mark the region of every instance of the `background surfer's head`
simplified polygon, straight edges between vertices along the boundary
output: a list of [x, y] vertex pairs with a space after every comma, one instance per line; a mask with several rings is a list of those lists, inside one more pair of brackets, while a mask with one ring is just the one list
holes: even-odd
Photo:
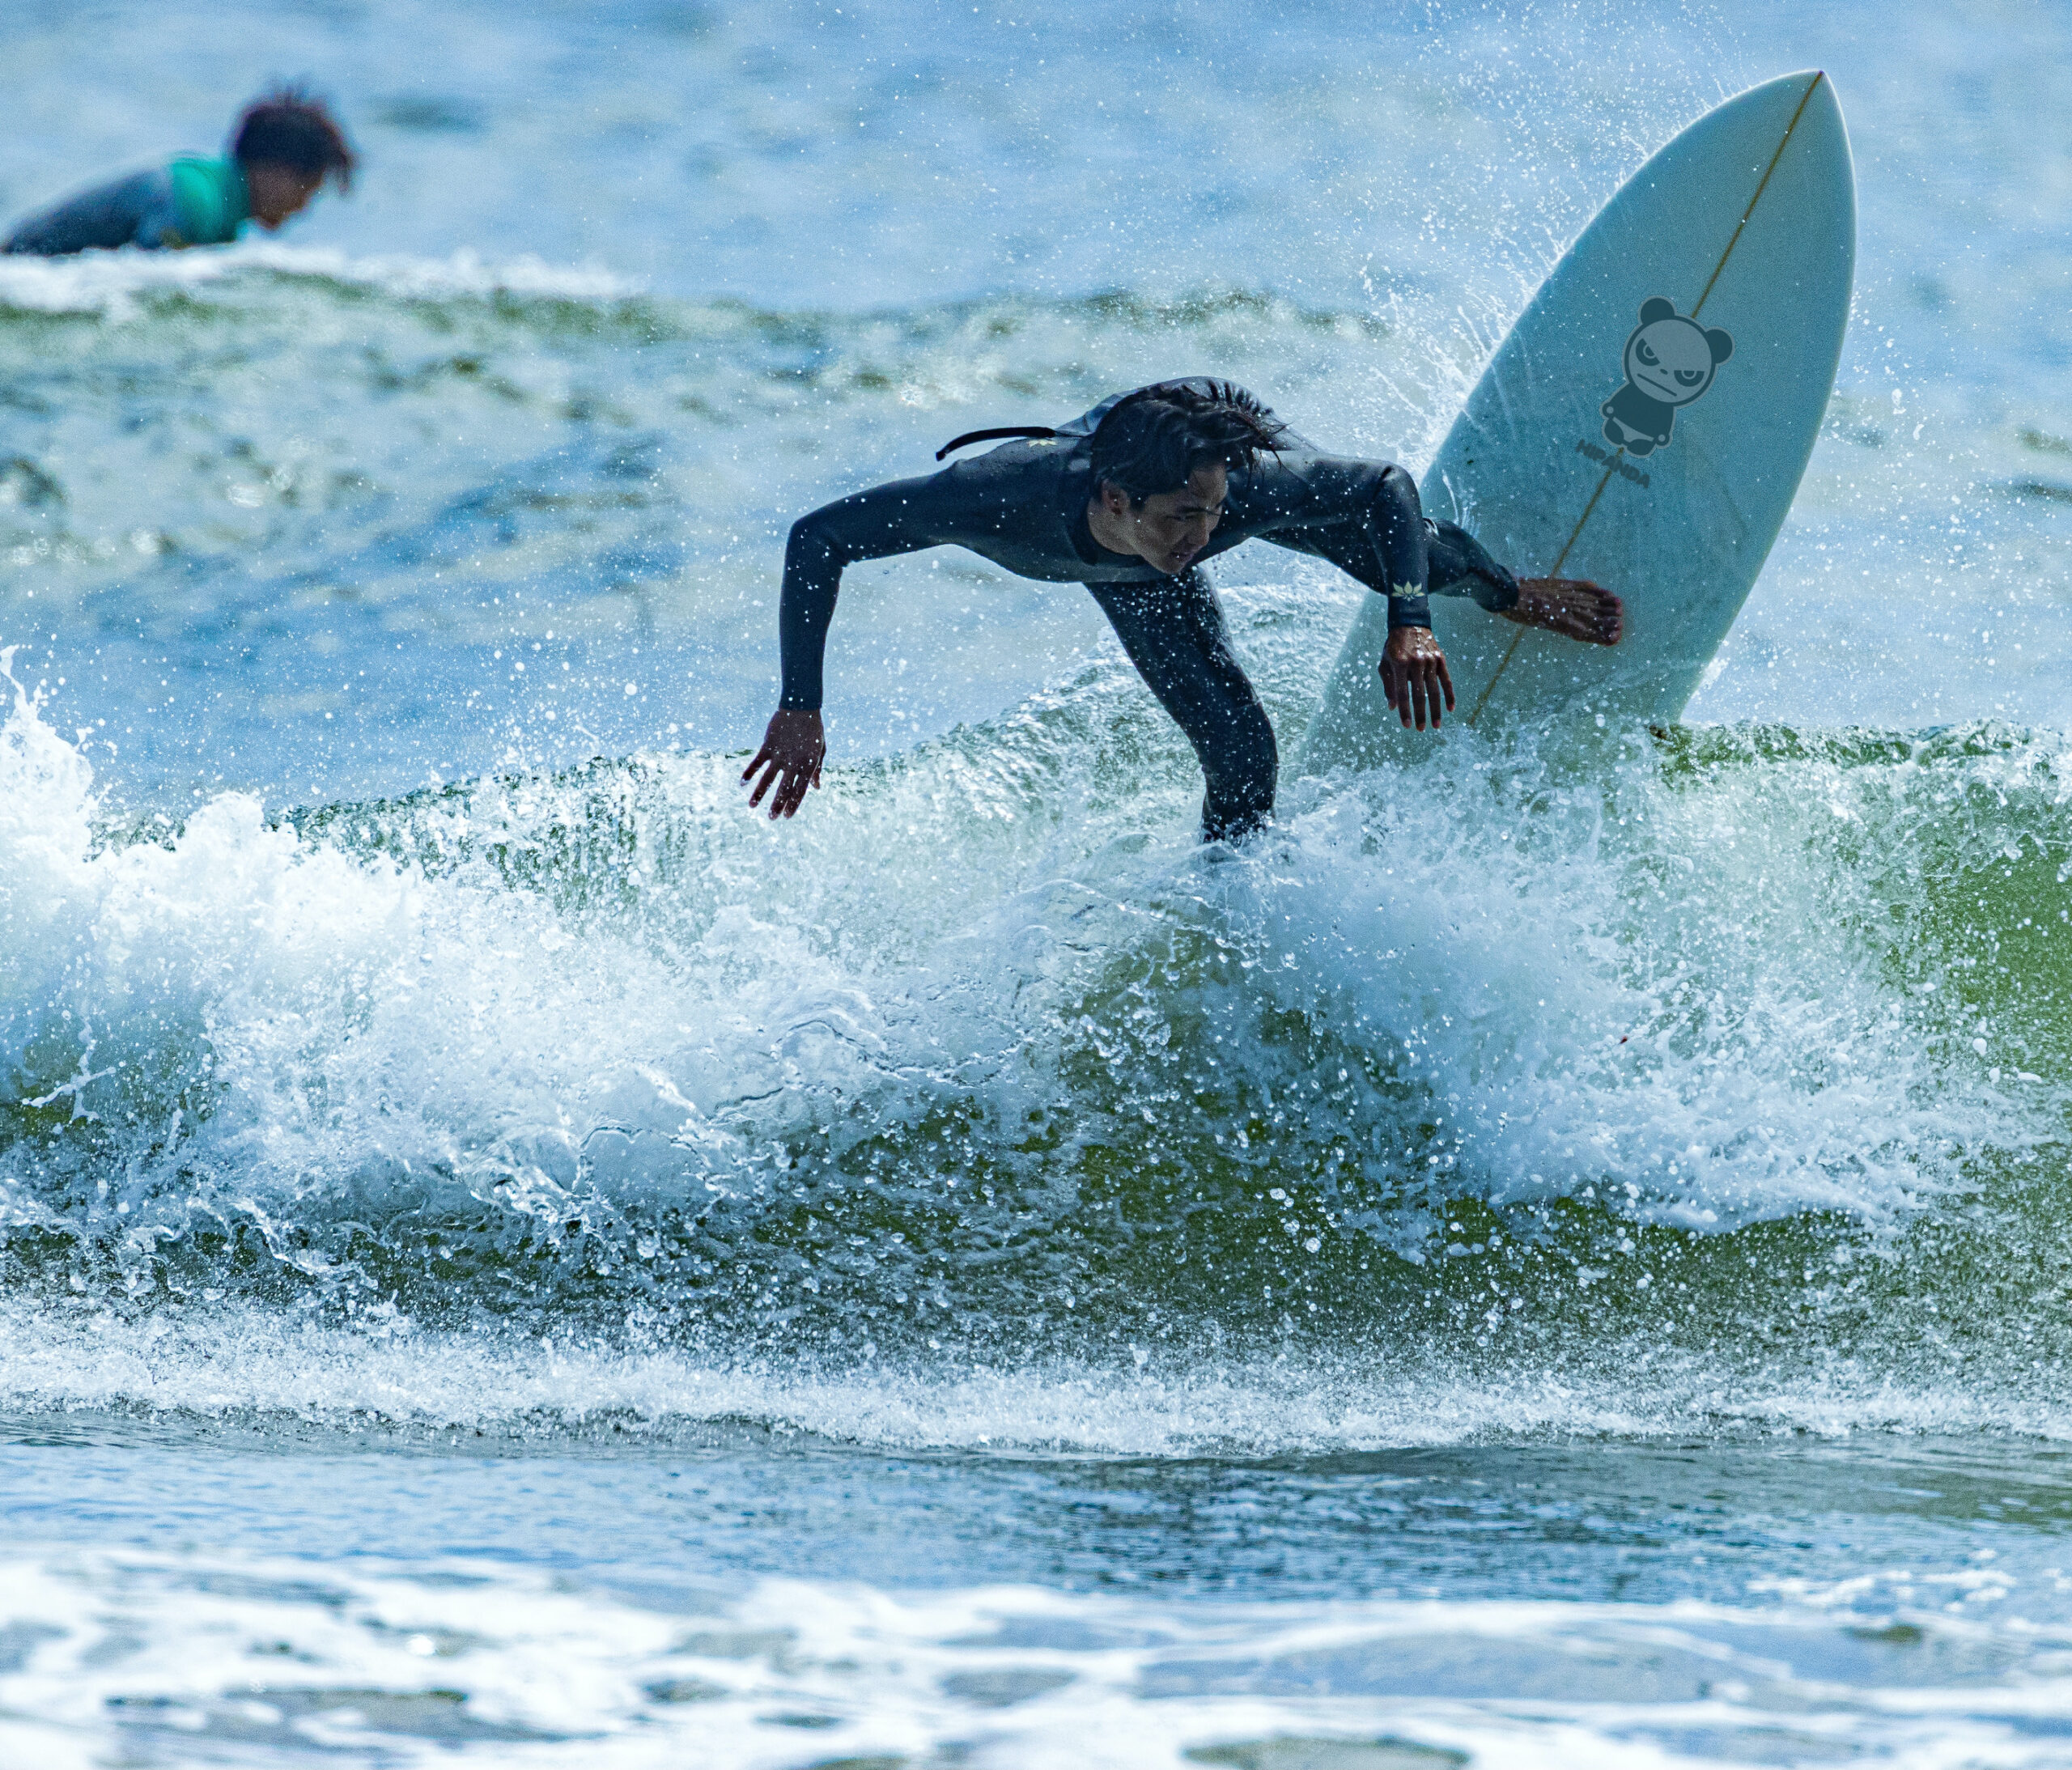
[[1114, 533], [1127, 541], [1129, 550], [1161, 571], [1177, 575], [1202, 550], [1221, 517], [1230, 470], [1250, 467], [1259, 452], [1274, 449], [1285, 429], [1252, 395], [1230, 383], [1167, 383], [1138, 391], [1119, 402], [1104, 418], [1092, 439], [1092, 465], [1098, 499]]
[[349, 190], [358, 159], [342, 129], [323, 101], [299, 86], [287, 86], [268, 91], [245, 108], [233, 129], [230, 151], [245, 176], [253, 216], [265, 230], [274, 231], [307, 205], [329, 179], [342, 193]]
[[1709, 387], [1717, 365], [1730, 358], [1734, 348], [1731, 336], [1722, 329], [1705, 329], [1692, 320], [1677, 316], [1671, 301], [1659, 296], [1645, 301], [1640, 312], [1641, 325], [1628, 337], [1623, 365], [1628, 380], [1661, 402], [1674, 406], [1685, 405], [1700, 397]]

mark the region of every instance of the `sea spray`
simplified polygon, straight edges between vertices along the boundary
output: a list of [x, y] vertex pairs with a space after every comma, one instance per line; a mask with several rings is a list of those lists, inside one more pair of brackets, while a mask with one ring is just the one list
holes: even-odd
[[[1136, 834], [1143, 799], [1085, 773], [1086, 724], [1129, 732], [1183, 817], [1188, 759], [1105, 665], [1000, 723], [842, 772], [791, 830], [740, 817], [722, 758], [661, 755], [280, 815], [227, 794], [176, 824], [111, 817], [83, 759], [19, 690], [0, 753], [9, 771], [7, 1259], [21, 1297], [130, 1321], [268, 1309], [445, 1334], [581, 1334], [606, 1356], [915, 1361], [1003, 1351], [1102, 1365], [1133, 1344], [1170, 1364], [1236, 1334], [1386, 1360], [1442, 1384], [1463, 1357], [1501, 1356], [1525, 1382], [1603, 1386], [1648, 1348], [1642, 1414], [1694, 1392], [1760, 1411], [1786, 1390], [1916, 1378], [1924, 1307], [1942, 1359], [2020, 1389], [2002, 1353], [2057, 1346], [2045, 1292], [2010, 1316], [1983, 1307], [1976, 1270], [2037, 1271], [2059, 1238], [2047, 1201], [2063, 1098], [2043, 1077], [2062, 1034], [2054, 995], [2002, 1006], [1999, 941], [2060, 942], [2057, 744], [1989, 729], [1918, 740], [1611, 734], [1590, 747], [1457, 741], [1419, 768], [1293, 783], [1276, 830], [1238, 853]], [[2008, 897], [1959, 951], [1909, 940], [1972, 877]]]

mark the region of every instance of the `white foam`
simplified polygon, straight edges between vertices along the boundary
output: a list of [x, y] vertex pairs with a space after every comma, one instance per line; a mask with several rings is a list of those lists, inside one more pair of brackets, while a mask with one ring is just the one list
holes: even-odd
[[230, 1303], [130, 1316], [83, 1305], [69, 1314], [19, 1298], [0, 1307], [0, 1400], [10, 1411], [134, 1411], [286, 1425], [558, 1437], [620, 1427], [668, 1439], [747, 1424], [878, 1448], [1055, 1452], [1129, 1458], [1324, 1454], [1492, 1441], [1886, 1433], [1919, 1437], [1989, 1430], [2058, 1441], [2072, 1439], [2072, 1413], [2061, 1396], [1928, 1374], [1909, 1381], [1839, 1358], [1747, 1361], [1729, 1347], [1698, 1352], [1664, 1348], [1645, 1330], [1598, 1347], [1593, 1360], [1565, 1347], [1543, 1358], [1508, 1352], [1463, 1369], [1384, 1354], [1326, 1354], [1312, 1347], [1246, 1352], [1170, 1344], [1106, 1365], [1017, 1352], [996, 1363], [949, 1351], [920, 1363], [826, 1368], [813, 1357], [758, 1358], [615, 1337], [432, 1331], [389, 1305], [363, 1306], [342, 1326], [321, 1326], [254, 1305]]
[[[1259, 1759], [1383, 1770], [1460, 1762], [1518, 1770], [1735, 1761], [1778, 1749], [1781, 1714], [1799, 1751], [1876, 1755], [1925, 1766], [2055, 1762], [2047, 1735], [2072, 1696], [2057, 1642], [2021, 1626], [1899, 1601], [1913, 1639], [2002, 1667], [1990, 1677], [1881, 1683], [1929, 1650], [1874, 1660], [1853, 1680], [1821, 1670], [1851, 1611], [1801, 1600], [1768, 1607], [1374, 1598], [1274, 1605], [1061, 1592], [1004, 1585], [897, 1594], [829, 1581], [764, 1579], [734, 1594], [686, 1591], [671, 1605], [528, 1568], [469, 1561], [331, 1564], [183, 1553], [28, 1553], [16, 1547], [0, 1564], [0, 1622], [25, 1648], [0, 1717], [0, 1746], [25, 1764], [85, 1768], [142, 1748], [223, 1760], [239, 1752], [391, 1764], [563, 1764], [639, 1770], [686, 1762], [749, 1769], [872, 1758], [919, 1762], [940, 1749], [992, 1770], [1178, 1770], [1186, 1752], [1277, 1738], [1342, 1742], [1338, 1755]], [[1442, 1660], [1441, 1689], [1414, 1692], [1404, 1660]]]
[[[445, 1211], [553, 1239], [563, 1220], [686, 1204], [716, 1212], [732, 1281], [763, 1281], [774, 1308], [817, 1290], [817, 1256], [758, 1227], [803, 1203], [840, 1232], [852, 1293], [901, 1310], [932, 1251], [867, 1220], [911, 1208], [1068, 1247], [1081, 1208], [1080, 1146], [1165, 1141], [1250, 1192], [1266, 1160], [1318, 1195], [1335, 1235], [1427, 1257], [1445, 1200], [1593, 1199], [1607, 1215], [1709, 1231], [1818, 1209], [1884, 1227], [1934, 1196], [1955, 1146], [2020, 1152], [2042, 1111], [1985, 1082], [1989, 1055], [1948, 1042], [1850, 929], [1858, 877], [1833, 851], [1832, 800], [1874, 821], [1879, 787], [1829, 768], [1810, 808], [1756, 769], [1698, 785], [1665, 779], [1642, 750], [1565, 774], [1552, 758], [1456, 744], [1429, 770], [1293, 787], [1281, 833], [1237, 860], [1192, 846], [1193, 762], [1119, 663], [1102, 662], [1016, 719], [843, 773], [787, 829], [745, 815], [720, 758], [664, 758], [592, 781], [518, 777], [419, 813], [362, 807], [304, 838], [240, 794], [205, 801], [176, 835], [94, 849], [98, 804], [89, 766], [19, 692], [0, 739], [0, 1058], [7, 1100], [67, 1120], [62, 1138], [15, 1141], [0, 1171], [0, 1212], [63, 1227], [151, 1284], [158, 1241], [210, 1223], [256, 1229], [279, 1261], [320, 1276], [359, 1236], [410, 1237]], [[1456, 1399], [1439, 1386], [1363, 1417], [1357, 1387], [1327, 1381], [1256, 1423], [1246, 1376], [1215, 1407], [1170, 1406], [1138, 1392], [1075, 1440], [1068, 1390], [970, 1389], [958, 1441], [1365, 1441], [1680, 1416], [1662, 1393]], [[430, 874], [371, 844], [424, 837], [538, 864], [537, 885], [515, 884], [482, 857]], [[1009, 1203], [977, 1197], [953, 1145], [915, 1131], [943, 1111], [1022, 1188]], [[835, 1386], [825, 1429], [862, 1436], [903, 1403]], [[639, 1297], [653, 1251], [636, 1237], [600, 1257]], [[1185, 1081], [1198, 1068], [1238, 1117], [1197, 1125]], [[1031, 1112], [1060, 1114], [1070, 1135], [1051, 1152], [1016, 1148]], [[1691, 1374], [1700, 1410], [1738, 1411], [1736, 1379]], [[990, 1281], [950, 1257], [936, 1279], [968, 1309]], [[1093, 774], [1088, 726], [1130, 761], [1119, 786]], [[697, 1415], [711, 1375], [663, 1366], [692, 1396], [652, 1411]], [[834, 1159], [874, 1140], [895, 1158], [866, 1173]], [[302, 1399], [232, 1388], [221, 1404], [299, 1407]], [[1306, 1256], [1291, 1240], [1263, 1276], [1300, 1277]], [[584, 1411], [543, 1377], [537, 1406]], [[359, 1393], [365, 1375], [344, 1359], [327, 1379]], [[1043, 1305], [1071, 1308], [1069, 1259]], [[85, 1369], [51, 1399], [94, 1399]]]
[[260, 273], [338, 282], [408, 299], [504, 295], [605, 303], [640, 294], [643, 285], [597, 265], [554, 265], [531, 254], [508, 259], [486, 258], [472, 248], [461, 248], [444, 260], [388, 253], [354, 257], [331, 248], [299, 247], [255, 238], [222, 249], [169, 252], [91, 252], [53, 260], [23, 256], [0, 257], [0, 307], [53, 313], [100, 314], [119, 321], [133, 315], [139, 296], [174, 292], [206, 299], [211, 288]]
[[[1044, 1074], [1091, 1027], [1082, 1007], [1174, 940], [1220, 940], [1238, 963], [1175, 974], [1163, 998], [1102, 1002], [1104, 1016], [1281, 1008], [1394, 1055], [1406, 1077], [1426, 1078], [1463, 1139], [1450, 1157], [1495, 1197], [1554, 1196], [1596, 1179], [1631, 1182], [1676, 1221], [1720, 1223], [1811, 1207], [1875, 1211], [1907, 1198], [1938, 1134], [2006, 1135], [1959, 1089], [1939, 1089], [1909, 1029], [1909, 1004], [1847, 940], [1791, 925], [1836, 888], [1827, 854], [1773, 818], [1761, 783], [1681, 796], [1638, 764], [1574, 785], [1458, 745], [1429, 773], [1295, 792], [1284, 834], [1252, 860], [1204, 868], [1181, 821], [1148, 851], [1110, 846], [1144, 810], [1094, 804], [1068, 830], [1044, 800], [1059, 788], [1025, 764], [1068, 760], [1075, 732], [1029, 728], [979, 765], [955, 742], [853, 776], [781, 834], [737, 814], [717, 761], [659, 763], [656, 802], [627, 812], [636, 847], [621, 868], [608, 830], [591, 832], [571, 909], [478, 867], [436, 878], [268, 825], [248, 796], [206, 801], [176, 839], [90, 851], [96, 804], [89, 766], [19, 693], [0, 746], [9, 893], [5, 1053], [17, 1100], [75, 1089], [80, 1110], [99, 1110], [83, 1076], [159, 1071], [212, 1078], [214, 1140], [257, 1188], [428, 1160], [541, 1169], [601, 1131], [680, 1140], [688, 1175], [712, 1136], [762, 1136], [875, 1094], [896, 1115], [949, 1083], [1005, 1104], [1048, 1087]], [[541, 852], [598, 810], [583, 790], [541, 780], [485, 792], [448, 835]], [[1242, 1040], [1217, 1059], [1269, 1093], [1301, 1079], [1276, 1049]], [[1151, 805], [1191, 796], [1185, 766], [1161, 771]], [[1133, 1118], [1131, 1045], [1122, 1042], [1114, 1101]], [[806, 1090], [783, 1111], [746, 1107], [787, 1078]], [[629, 915], [586, 910], [629, 890]]]

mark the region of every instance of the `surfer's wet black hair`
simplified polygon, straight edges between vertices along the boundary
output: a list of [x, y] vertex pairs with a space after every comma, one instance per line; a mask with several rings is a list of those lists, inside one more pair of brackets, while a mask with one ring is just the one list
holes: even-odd
[[1095, 482], [1115, 484], [1137, 507], [1148, 497], [1182, 489], [1199, 467], [1216, 462], [1233, 471], [1250, 467], [1260, 452], [1275, 451], [1286, 430], [1250, 393], [1231, 383], [1213, 381], [1195, 384], [1168, 384], [1146, 388], [1119, 402], [1102, 419], [1092, 441], [1092, 468]]
[[231, 153], [241, 166], [264, 163], [282, 165], [304, 176], [329, 179], [342, 193], [349, 190], [358, 159], [340, 126], [322, 100], [300, 85], [286, 85], [266, 92], [244, 109], [232, 132]]

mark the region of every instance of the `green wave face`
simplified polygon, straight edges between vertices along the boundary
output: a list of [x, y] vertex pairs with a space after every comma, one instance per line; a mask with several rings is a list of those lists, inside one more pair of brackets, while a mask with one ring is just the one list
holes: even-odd
[[[1191, 844], [1191, 762], [1121, 665], [1101, 664], [990, 725], [842, 772], [783, 830], [742, 816], [728, 758], [664, 753], [287, 815], [227, 796], [177, 825], [110, 820], [79, 758], [23, 702], [7, 725], [6, 1099], [0, 1152], [9, 1291], [134, 1319], [238, 1302], [349, 1321], [376, 1307], [450, 1328], [621, 1335], [824, 1359], [1275, 1343], [1452, 1370], [1511, 1367], [1616, 1378], [1643, 1348], [1704, 1385], [1739, 1365], [2023, 1387], [2065, 1352], [2063, 1150], [2068, 1045], [2064, 748], [2057, 738], [1985, 725], [1918, 736], [1747, 728], [1599, 734], [1586, 750], [1452, 743], [1433, 766], [1295, 785], [1274, 838], [1238, 857]], [[1238, 600], [1281, 713], [1326, 656], [1265, 596]]]

